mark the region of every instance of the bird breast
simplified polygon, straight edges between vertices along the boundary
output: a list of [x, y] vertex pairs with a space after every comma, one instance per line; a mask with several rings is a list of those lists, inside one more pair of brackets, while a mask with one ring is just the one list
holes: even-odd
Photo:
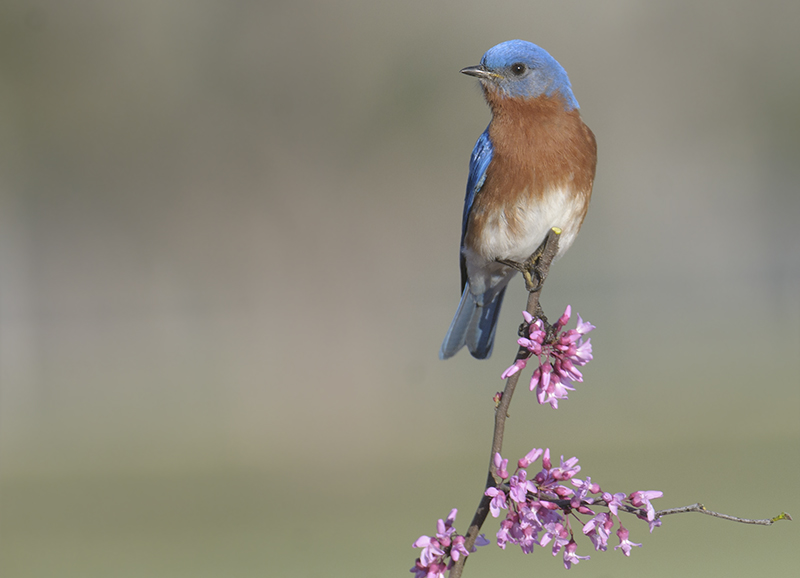
[[531, 195], [527, 189], [520, 191], [514, 202], [496, 204], [474, 211], [470, 220], [465, 249], [475, 257], [487, 261], [503, 259], [521, 262], [528, 258], [540, 245], [551, 228], [558, 227], [563, 231], [559, 239], [559, 250], [556, 258], [560, 257], [574, 242], [586, 212], [588, 200], [584, 194], [575, 191], [568, 185], [544, 191], [541, 195]]

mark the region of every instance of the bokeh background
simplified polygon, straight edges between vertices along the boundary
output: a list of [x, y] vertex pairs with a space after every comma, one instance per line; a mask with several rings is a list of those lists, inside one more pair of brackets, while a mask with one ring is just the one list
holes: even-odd
[[[457, 73], [497, 42], [520, 37], [544, 46], [565, 66], [600, 149], [593, 203], [580, 239], [552, 271], [542, 299], [547, 312], [557, 316], [568, 303], [598, 327], [584, 385], [557, 412], [540, 406], [524, 388], [512, 404], [505, 453], [513, 459], [535, 446], [581, 459], [585, 474], [612, 491], [663, 489], [662, 508], [695, 503], [748, 518], [800, 512], [800, 354], [800, 3], [793, 1], [636, 1], [340, 2], [5, 0], [0, 6], [0, 379], [0, 574], [4, 577], [406, 576], [417, 554], [409, 545], [456, 506], [463, 531], [483, 489], [499, 373], [514, 359], [516, 329], [526, 297], [520, 280], [509, 292], [492, 360], [480, 363], [464, 353], [444, 363], [436, 355], [459, 298], [457, 249], [468, 156], [490, 116], [474, 80]], [[584, 576], [703, 576], [794, 575], [800, 565], [797, 522], [767, 528], [737, 525], [693, 514], [669, 518], [653, 535], [630, 519], [631, 539], [645, 544], [626, 560], [619, 552], [595, 553], [582, 541], [578, 552], [593, 557], [571, 571]], [[563, 574], [562, 562], [541, 550], [530, 556], [490, 546], [470, 560], [466, 576]]]

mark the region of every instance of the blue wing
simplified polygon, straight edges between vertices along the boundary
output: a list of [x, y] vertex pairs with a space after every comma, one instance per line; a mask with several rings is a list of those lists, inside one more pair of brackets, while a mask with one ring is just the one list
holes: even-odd
[[[493, 147], [488, 134], [488, 127], [479, 137], [474, 147], [470, 160], [468, 181], [464, 205], [462, 221], [461, 249], [463, 248], [468, 219], [474, 200], [484, 183], [487, 169], [491, 161], [493, 153]], [[460, 263], [461, 267], [461, 286], [463, 291], [467, 281], [467, 276], [465, 260], [462, 254]]]
[[[465, 259], [462, 252], [460, 262], [461, 269], [462, 295], [457, 311], [443, 342], [439, 355], [442, 360], [454, 356], [465, 344], [474, 358], [485, 359], [491, 355], [500, 308], [504, 295], [505, 287], [489, 302], [479, 305], [469, 288]], [[470, 160], [468, 181], [463, 213], [461, 243], [463, 249], [468, 219], [475, 199], [484, 184], [487, 169], [492, 159], [493, 151], [487, 128], [481, 135], [477, 141]]]

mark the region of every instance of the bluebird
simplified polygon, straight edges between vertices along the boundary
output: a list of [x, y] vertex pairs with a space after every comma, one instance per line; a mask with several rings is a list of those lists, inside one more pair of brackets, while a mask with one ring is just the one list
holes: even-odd
[[558, 258], [573, 244], [588, 210], [596, 168], [596, 143], [593, 133], [583, 122], [566, 71], [550, 54], [537, 45], [521, 40], [510, 40], [487, 50], [479, 65], [465, 68], [459, 72], [478, 78], [492, 114], [492, 121], [478, 139], [471, 156], [463, 214], [460, 256], [462, 295], [458, 308], [440, 350], [440, 359], [452, 358], [465, 344], [474, 358], [485, 359], [491, 355], [498, 318], [506, 287], [517, 271], [510, 263], [524, 263], [540, 247], [551, 228], [560, 228]]

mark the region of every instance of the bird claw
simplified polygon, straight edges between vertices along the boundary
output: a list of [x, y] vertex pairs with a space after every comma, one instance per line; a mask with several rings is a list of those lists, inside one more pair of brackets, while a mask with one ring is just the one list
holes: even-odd
[[524, 262], [520, 263], [515, 261], [502, 259], [497, 259], [497, 262], [519, 271], [522, 275], [528, 292], [538, 291], [542, 288], [543, 282], [542, 275], [538, 268], [539, 261], [541, 256], [541, 251], [538, 251]]
[[[549, 234], [536, 250], [522, 263], [511, 260], [503, 259], [497, 259], [497, 262], [521, 272], [525, 281], [526, 289], [529, 292], [541, 291], [547, 271], [543, 271], [542, 257], [550, 237]], [[553, 228], [553, 234], [558, 235], [561, 233], [561, 229]], [[546, 268], [549, 269], [549, 261]]]

